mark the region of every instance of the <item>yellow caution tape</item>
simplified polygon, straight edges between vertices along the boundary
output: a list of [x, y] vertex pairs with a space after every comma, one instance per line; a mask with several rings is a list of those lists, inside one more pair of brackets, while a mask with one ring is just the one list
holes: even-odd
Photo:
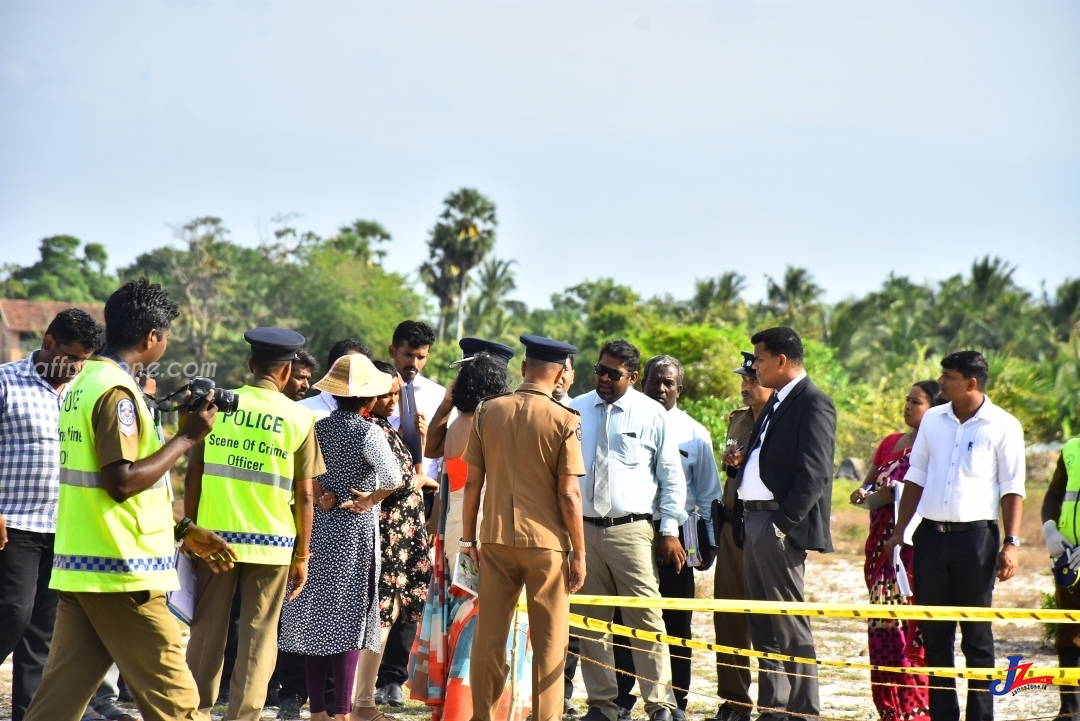
[[[632, 637], [657, 643], [661, 643], [740, 656], [823, 666], [907, 674], [983, 680], [1005, 679], [1008, 668], [980, 671], [949, 667], [894, 667], [854, 662], [806, 658], [725, 646], [644, 631], [571, 613], [568, 618], [571, 627]], [[1032, 668], [1027, 669], [1027, 678], [1044, 676], [1049, 677], [1054, 685], [1080, 685], [1080, 668]]]
[[686, 599], [643, 597], [621, 597], [586, 595], [574, 595], [569, 598], [572, 605], [607, 606], [712, 612], [752, 613], [778, 615], [799, 615], [844, 618], [883, 618], [899, 620], [957, 620], [961, 621], [982, 620], [1020, 620], [1056, 623], [1080, 622], [1080, 610], [1002, 608], [913, 605], [853, 604], [833, 603], [760, 601], [717, 599]]

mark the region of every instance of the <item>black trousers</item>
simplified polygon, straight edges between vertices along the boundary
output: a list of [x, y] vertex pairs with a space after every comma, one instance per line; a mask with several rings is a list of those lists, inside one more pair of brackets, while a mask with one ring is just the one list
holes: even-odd
[[8, 545], [0, 553], [0, 662], [13, 654], [12, 708], [12, 721], [21, 721], [32, 698], [40, 683], [44, 666], [47, 660], [55, 622], [58, 594], [48, 588], [50, 582], [55, 534], [33, 532], [8, 528]]
[[[632, 654], [629, 648], [629, 638], [614, 636], [614, 662], [618, 671], [616, 676], [619, 692], [616, 702], [621, 708], [632, 708], [637, 699], [631, 694], [637, 680], [631, 674], [635, 673]], [[686, 565], [677, 573], [674, 566], [661, 563], [659, 567], [659, 591], [663, 598], [695, 598], [694, 570]], [[678, 646], [669, 646], [671, 673], [677, 707], [685, 711], [687, 707], [687, 694], [691, 681], [691, 649]], [[692, 635], [692, 611], [662, 610], [667, 635], [690, 639]], [[614, 623], [621, 624], [621, 615], [616, 608]]]
[[376, 688], [382, 688], [390, 684], [404, 684], [408, 677], [408, 664], [415, 635], [417, 631], [417, 624], [404, 619], [403, 615], [399, 615], [389, 633], [378, 673]]
[[[944, 533], [934, 531], [924, 521], [913, 534], [914, 558], [914, 590], [916, 602], [922, 605], [991, 606], [1000, 542], [997, 525], [967, 531]], [[960, 622], [962, 651], [968, 668], [992, 668], [995, 664], [994, 642], [991, 624], [987, 622]], [[953, 667], [956, 621], [920, 621], [925, 646], [927, 666]], [[959, 721], [960, 715], [954, 679], [930, 677], [930, 709], [932, 721]], [[969, 680], [965, 719], [969, 721], [990, 721], [993, 717], [993, 696], [987, 692], [989, 681]]]
[[578, 637], [572, 634], [578, 633], [580, 629], [571, 628], [568, 646], [568, 652], [564, 670], [564, 698], [568, 699], [572, 698], [574, 690], [574, 680], [578, 664], [580, 651], [580, 646]]

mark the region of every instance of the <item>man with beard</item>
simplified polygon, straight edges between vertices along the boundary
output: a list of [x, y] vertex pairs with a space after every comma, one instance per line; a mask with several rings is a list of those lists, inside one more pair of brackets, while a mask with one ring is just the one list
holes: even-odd
[[318, 370], [318, 364], [316, 360], [307, 350], [302, 349], [296, 352], [296, 357], [292, 362], [290, 378], [282, 392], [287, 397], [296, 401], [302, 401], [310, 388], [310, 379]]

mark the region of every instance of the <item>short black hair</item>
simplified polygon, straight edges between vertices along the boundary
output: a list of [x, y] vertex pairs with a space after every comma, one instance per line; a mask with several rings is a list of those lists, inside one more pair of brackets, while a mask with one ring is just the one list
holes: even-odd
[[327, 359], [327, 370], [329, 371], [338, 359], [354, 351], [371, 359], [373, 354], [368, 347], [359, 341], [349, 339], [345, 339], [337, 342], [330, 348]]
[[144, 276], [126, 283], [113, 293], [105, 303], [104, 309], [106, 345], [113, 350], [123, 350], [133, 347], [151, 331], [156, 331], [161, 337], [170, 327], [172, 322], [179, 314], [179, 306], [158, 283], [151, 284]]
[[509, 389], [507, 367], [506, 363], [484, 351], [475, 355], [471, 362], [461, 366], [452, 393], [452, 403], [459, 412], [473, 412], [483, 398], [506, 393]]
[[291, 361], [285, 360], [270, 360], [251, 357], [251, 364], [255, 372], [270, 375], [276, 375], [281, 369], [287, 365], [291, 365]]
[[981, 353], [971, 350], [965, 350], [948, 354], [941, 361], [941, 367], [945, 370], [954, 370], [958, 372], [966, 379], [974, 378], [977, 382], [977, 386], [980, 391], [984, 391], [989, 377], [989, 368], [987, 360]]
[[599, 353], [598, 360], [605, 355], [608, 355], [619, 360], [626, 368], [629, 372], [637, 372], [640, 365], [640, 352], [634, 345], [623, 339], [614, 339], [605, 342], [602, 346]]
[[768, 352], [774, 356], [784, 355], [791, 362], [797, 365], [801, 365], [804, 357], [803, 345], [798, 334], [794, 329], [787, 327], [773, 327], [755, 333], [751, 338], [751, 343], [755, 344], [762, 343]]
[[927, 397], [931, 407], [941, 405], [947, 402], [941, 395], [941, 388], [938, 381], [928, 379], [919, 381], [913, 384], [913, 387], [917, 387], [921, 389]]
[[296, 358], [292, 362], [292, 364], [301, 366], [310, 370], [312, 374], [318, 372], [319, 368], [317, 361], [311, 353], [304, 349], [299, 349], [296, 354]]
[[80, 309], [72, 308], [64, 310], [57, 314], [46, 329], [45, 334], [51, 336], [58, 345], [67, 345], [73, 343], [78, 343], [91, 352], [97, 351], [101, 345], [101, 336], [102, 330], [92, 316]]
[[391, 363], [380, 360], [373, 360], [372, 362], [375, 368], [381, 372], [389, 375], [393, 378], [400, 377], [400, 374], [396, 367]]
[[575, 354], [569, 354], [566, 361], [569, 365], [570, 369], [574, 370], [575, 364]]
[[659, 355], [651, 358], [645, 363], [643, 374], [643, 379], [647, 382], [651, 371], [655, 368], [666, 367], [673, 367], [677, 370], [678, 382], [680, 386], [684, 383], [684, 370], [680, 361], [672, 356], [668, 355]]
[[435, 332], [431, 326], [421, 321], [405, 320], [397, 326], [392, 337], [392, 344], [395, 348], [404, 343], [415, 349], [432, 346], [435, 342], [436, 336]]

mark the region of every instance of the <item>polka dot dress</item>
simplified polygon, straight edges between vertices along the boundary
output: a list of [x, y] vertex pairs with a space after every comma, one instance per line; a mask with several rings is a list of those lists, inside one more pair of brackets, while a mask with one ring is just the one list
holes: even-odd
[[[380, 630], [377, 580], [380, 574], [379, 505], [361, 514], [337, 507], [327, 513], [316, 505], [311, 540], [311, 554], [307, 581], [301, 593], [283, 605], [279, 648], [283, 651], [322, 656], [358, 648], [380, 651]], [[357, 414], [336, 409], [332, 414], [316, 423], [315, 429], [328, 472], [317, 478], [325, 492], [335, 492], [339, 505], [352, 498], [349, 488], [364, 492], [395, 489], [403, 485], [400, 466], [383, 432]]]

